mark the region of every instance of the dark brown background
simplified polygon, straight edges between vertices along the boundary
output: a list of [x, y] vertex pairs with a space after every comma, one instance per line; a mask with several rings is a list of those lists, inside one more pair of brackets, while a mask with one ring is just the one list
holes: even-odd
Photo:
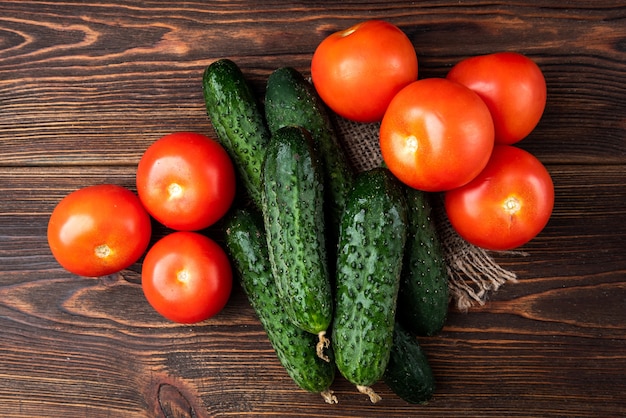
[[[193, 1], [41, 2], [0, 1], [0, 417], [91, 417], [322, 416], [352, 417], [375, 416], [547, 416], [616, 417], [626, 415], [626, 256], [626, 3], [622, 1], [481, 1], [371, 2]], [[139, 264], [110, 279], [86, 279], [66, 273], [54, 260], [46, 244], [46, 222], [55, 204], [70, 191], [94, 183], [113, 182], [133, 188], [135, 166], [145, 148], [164, 133], [192, 129], [212, 135], [201, 93], [201, 71], [215, 59], [228, 56], [239, 64], [260, 94], [270, 71], [288, 64], [306, 73], [315, 47], [329, 33], [369, 18], [384, 18], [401, 27], [413, 41], [420, 59], [420, 77], [443, 76], [453, 64], [466, 56], [512, 49], [534, 58], [546, 75], [549, 95], [546, 112], [536, 131], [519, 145], [537, 155], [547, 166], [556, 184], [556, 207], [550, 222], [539, 237], [524, 247], [527, 257], [499, 256], [498, 260], [518, 274], [521, 282], [504, 286], [484, 305], [465, 313], [453, 312], [441, 335], [422, 340], [437, 378], [437, 394], [428, 406], [411, 406], [390, 393], [383, 384], [375, 386], [384, 399], [374, 406], [341, 377], [333, 385], [341, 404], [328, 406], [317, 396], [298, 390], [280, 366], [256, 317], [239, 288], [221, 315], [196, 326], [179, 326], [163, 320], [146, 304], [140, 287]]]

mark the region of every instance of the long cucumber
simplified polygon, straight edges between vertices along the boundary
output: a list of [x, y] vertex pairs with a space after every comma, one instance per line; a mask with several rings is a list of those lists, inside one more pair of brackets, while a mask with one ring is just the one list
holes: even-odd
[[[249, 210], [241, 209], [236, 211], [226, 220], [226, 242], [244, 290], [252, 306], [259, 318], [280, 361], [290, 376], [300, 388], [315, 393], [320, 393], [327, 403], [336, 403], [337, 399], [329, 388], [334, 380], [335, 372], [334, 364], [318, 358], [315, 347], [317, 339], [315, 335], [303, 330], [292, 323], [282, 306], [270, 266], [264, 227], [261, 215]], [[328, 355], [332, 356], [332, 351], [328, 350]]]
[[380, 398], [369, 386], [382, 378], [390, 356], [403, 255], [406, 238], [407, 219], [405, 199], [400, 185], [386, 168], [375, 168], [359, 175], [349, 196], [341, 223], [337, 258], [336, 301], [331, 341], [338, 369], [345, 378], [357, 386], [358, 390], [369, 395], [372, 402], [377, 402]]
[[218, 138], [232, 158], [244, 189], [255, 204], [260, 208], [261, 202], [261, 169], [265, 155], [265, 151], [270, 139], [270, 132], [266, 124], [262, 107], [239, 67], [232, 61], [228, 59], [219, 59], [208, 66], [204, 71], [202, 84], [206, 110]]
[[432, 207], [429, 194], [425, 192], [411, 188], [405, 186], [408, 210], [408, 234], [401, 283], [398, 300], [398, 315], [401, 323], [413, 333], [420, 335], [433, 336], [443, 328], [447, 316], [449, 303], [448, 276], [442, 248], [432, 216]]
[[275, 132], [272, 137], [263, 167], [263, 183], [262, 206], [271, 266], [285, 310], [295, 324], [304, 330], [319, 335], [319, 355], [324, 358], [324, 349], [329, 343], [326, 332], [332, 320], [333, 302], [325, 237], [324, 190], [321, 165], [309, 134], [305, 129], [293, 126], [286, 126]]
[[272, 72], [267, 81], [264, 106], [268, 127], [272, 133], [285, 126], [294, 125], [303, 127], [310, 132], [323, 163], [326, 199], [326, 204], [328, 208], [328, 229], [333, 232], [336, 237], [348, 192], [351, 188], [355, 175], [329, 117], [328, 111], [312, 84], [298, 71], [291, 67], [281, 67]]

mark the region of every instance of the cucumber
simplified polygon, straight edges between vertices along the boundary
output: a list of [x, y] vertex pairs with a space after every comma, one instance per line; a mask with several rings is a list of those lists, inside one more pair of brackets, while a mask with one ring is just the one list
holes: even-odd
[[425, 403], [431, 399], [435, 391], [435, 382], [432, 370], [427, 357], [413, 334], [412, 334], [397, 321], [394, 330], [393, 344], [389, 361], [383, 378], [388, 387], [398, 396], [409, 403], [420, 404]]
[[326, 190], [326, 202], [328, 213], [328, 227], [338, 235], [339, 224], [346, 198], [354, 180], [354, 172], [340, 143], [330, 119], [326, 108], [313, 86], [300, 72], [290, 67], [282, 67], [271, 73], [267, 81], [265, 97], [265, 113], [268, 126], [272, 133], [285, 126], [292, 125], [300, 126], [309, 131], [314, 140], [324, 166], [324, 174]]
[[405, 187], [408, 210], [408, 234], [401, 282], [398, 300], [398, 316], [404, 326], [417, 335], [431, 336], [437, 334], [443, 327], [447, 317], [449, 302], [448, 276], [442, 248], [434, 223], [431, 217], [432, 207], [429, 199], [430, 195], [425, 192], [411, 188]]
[[240, 69], [233, 61], [226, 59], [220, 59], [209, 65], [205, 70], [203, 76], [203, 91], [207, 113], [219, 140], [232, 158], [243, 188], [255, 204], [260, 208], [261, 200], [261, 170], [267, 145], [270, 139], [270, 132], [266, 124], [262, 107]]
[[330, 344], [325, 334], [332, 320], [333, 303], [325, 240], [324, 195], [323, 175], [320, 162], [309, 134], [303, 127], [285, 126], [274, 133], [268, 147], [263, 169], [263, 179], [262, 210], [268, 243], [270, 263], [285, 310], [295, 324], [306, 331], [319, 335], [319, 355], [324, 358], [323, 350]]
[[245, 209], [237, 209], [227, 218], [225, 226], [225, 241], [244, 290], [264, 329], [281, 363], [289, 375], [300, 388], [313, 393], [320, 393], [328, 403], [336, 403], [337, 399], [329, 388], [334, 380], [335, 372], [334, 365], [319, 358], [315, 351], [316, 337], [291, 323], [284, 310], [279, 298], [269, 262], [267, 245], [262, 217], [258, 212]]
[[390, 355], [403, 255], [407, 231], [406, 204], [400, 184], [386, 168], [379, 167], [361, 173], [356, 178], [354, 186], [349, 195], [340, 228], [336, 273], [336, 301], [331, 341], [336, 363], [339, 371], [347, 380], [356, 385], [359, 391], [369, 395], [372, 402], [377, 402], [381, 398], [369, 387], [383, 376]]

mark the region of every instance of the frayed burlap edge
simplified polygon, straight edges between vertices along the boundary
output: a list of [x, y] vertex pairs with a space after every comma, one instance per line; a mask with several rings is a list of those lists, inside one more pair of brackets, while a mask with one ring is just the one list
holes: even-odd
[[[473, 306], [484, 304], [490, 292], [496, 291], [507, 282], [517, 282], [517, 275], [499, 265], [488, 251], [477, 247], [469, 243], [459, 236], [452, 227], [446, 215], [440, 194], [435, 194], [432, 199], [435, 222], [442, 245], [448, 271], [450, 295], [457, 308], [461, 311], [466, 311]], [[335, 126], [338, 138], [343, 145], [350, 161], [356, 171], [361, 172], [381, 165], [383, 161], [379, 146], [379, 123], [364, 124], [347, 120], [331, 113], [331, 118]]]

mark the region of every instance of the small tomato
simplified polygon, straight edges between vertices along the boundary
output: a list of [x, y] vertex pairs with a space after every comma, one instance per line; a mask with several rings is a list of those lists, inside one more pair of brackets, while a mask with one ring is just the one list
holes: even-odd
[[198, 133], [190, 132], [178, 132], [164, 136], [153, 143], [144, 153], [137, 167], [136, 180], [138, 195], [147, 210], [157, 221], [174, 230], [198, 230], [203, 229], [215, 223], [228, 211], [235, 197], [236, 180], [233, 163], [226, 151], [217, 141]]
[[129, 190], [121, 186], [109, 184], [84, 187], [69, 194], [60, 201], [54, 209], [48, 222], [47, 237], [51, 252], [62, 267], [75, 274], [90, 277], [103, 276], [117, 272], [130, 266], [140, 258], [148, 247], [151, 236], [151, 220], [137, 196]]
[[465, 85], [477, 93], [486, 103], [493, 117], [495, 130], [495, 142], [501, 144], [514, 144], [529, 135], [539, 122], [546, 106], [547, 91], [545, 79], [542, 72], [535, 62], [521, 54], [513, 52], [500, 52], [492, 54], [471, 57], [461, 61], [453, 67], [448, 74], [447, 78]]
[[220, 312], [228, 301], [232, 287], [232, 271], [229, 259], [224, 250], [214, 241], [206, 236], [196, 232], [178, 231], [165, 236], [158, 241], [150, 248], [143, 261], [142, 274], [142, 287], [145, 297], [153, 308], [164, 317], [174, 322], [183, 323], [195, 323], [209, 318]]
[[311, 75], [314, 86], [322, 99], [334, 112], [347, 119], [360, 122], [373, 122], [380, 121], [390, 101], [399, 90], [416, 79], [418, 74], [418, 62], [415, 50], [410, 40], [404, 32], [393, 24], [380, 20], [369, 20], [329, 35], [319, 44], [314, 53], [311, 64]]
[[385, 114], [380, 127], [380, 144], [382, 156], [386, 164], [393, 174], [410, 187], [426, 191], [444, 191], [464, 185], [474, 178], [486, 165], [494, 145], [493, 123], [488, 108], [478, 95], [463, 85], [441, 78], [427, 78], [409, 84], [394, 97]]
[[491, 250], [505, 250], [512, 249], [526, 243], [536, 236], [546, 225], [551, 215], [554, 204], [554, 189], [551, 177], [544, 165], [534, 156], [526, 151], [511, 145], [496, 145], [485, 169], [473, 180], [465, 186], [445, 193], [445, 208], [451, 224], [461, 237], [476, 246]]

